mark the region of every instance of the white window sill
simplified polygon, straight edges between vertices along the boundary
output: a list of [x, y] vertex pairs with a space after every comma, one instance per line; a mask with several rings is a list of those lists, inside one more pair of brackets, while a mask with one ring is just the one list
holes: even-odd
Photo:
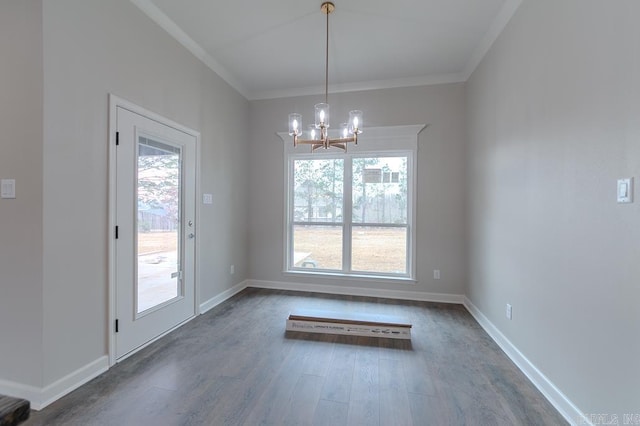
[[299, 270], [291, 270], [289, 271], [283, 271], [283, 275], [288, 276], [309, 277], [313, 277], [329, 279], [339, 279], [349, 281], [362, 281], [387, 283], [410, 284], [416, 284], [418, 280], [408, 277], [398, 277], [362, 274], [345, 274], [337, 272], [320, 272], [316, 271], [310, 272]]

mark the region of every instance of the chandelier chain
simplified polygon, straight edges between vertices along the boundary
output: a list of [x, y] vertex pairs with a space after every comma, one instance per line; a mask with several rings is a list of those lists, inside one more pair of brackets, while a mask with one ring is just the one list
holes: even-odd
[[328, 66], [329, 60], [329, 17], [330, 11], [329, 6], [327, 6], [326, 21], [326, 38], [325, 61], [325, 103], [329, 104], [328, 103], [328, 80], [329, 64]]

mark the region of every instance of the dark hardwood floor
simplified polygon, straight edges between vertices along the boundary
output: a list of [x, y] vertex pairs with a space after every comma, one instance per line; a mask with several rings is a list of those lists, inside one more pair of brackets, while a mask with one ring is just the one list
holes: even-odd
[[[117, 365], [104, 374], [39, 412], [32, 412], [28, 425], [427, 425], [558, 425], [567, 423], [479, 326], [463, 306], [432, 303], [266, 290], [249, 288]], [[400, 315], [413, 324], [412, 341], [284, 332], [285, 320], [289, 312], [299, 308]]]

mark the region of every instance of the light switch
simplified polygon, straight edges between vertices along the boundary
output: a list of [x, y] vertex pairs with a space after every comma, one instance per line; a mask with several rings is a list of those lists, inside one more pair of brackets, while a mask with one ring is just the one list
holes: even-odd
[[617, 184], [617, 203], [631, 203], [633, 200], [633, 178], [626, 178], [622, 179], [618, 179]]
[[15, 179], [0, 179], [0, 197], [7, 199], [12, 199], [16, 198], [15, 185]]
[[212, 194], [203, 194], [203, 204], [213, 204], [213, 199]]
[[619, 184], [618, 193], [618, 197], [625, 198], [627, 197], [628, 193], [628, 185], [626, 182], [622, 182]]

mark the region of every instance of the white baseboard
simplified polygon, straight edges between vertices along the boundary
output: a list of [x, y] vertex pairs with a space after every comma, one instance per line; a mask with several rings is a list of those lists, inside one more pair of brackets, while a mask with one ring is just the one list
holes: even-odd
[[51, 384], [43, 388], [36, 387], [8, 381], [0, 380], [0, 394], [2, 394], [25, 399], [30, 401], [31, 409], [40, 410], [101, 374], [108, 370], [109, 367], [108, 356], [105, 355], [73, 372]]
[[105, 355], [49, 385], [42, 389], [41, 397], [38, 404], [32, 403], [32, 408], [38, 410], [43, 408], [88, 382], [103, 373], [109, 369], [109, 357]]
[[32, 410], [34, 407], [33, 401], [39, 399], [41, 394], [41, 389], [34, 386], [25, 385], [23, 384], [6, 380], [0, 380], [0, 394], [10, 396], [16, 398], [20, 398], [25, 399], [30, 401]]
[[[510, 342], [507, 337], [465, 296], [463, 303], [466, 308], [481, 326], [506, 354], [546, 398], [560, 413], [570, 424], [576, 424], [577, 421], [584, 419], [582, 411], [574, 404], [530, 361], [526, 357], [517, 347]], [[590, 424], [587, 422], [580, 424]]]
[[248, 287], [246, 280], [237, 284], [231, 288], [204, 302], [200, 304], [200, 315], [205, 313], [216, 306], [232, 297], [236, 294]]
[[423, 301], [444, 303], [463, 304], [464, 299], [464, 295], [419, 292], [395, 290], [365, 288], [341, 286], [329, 285], [309, 284], [256, 280], [249, 279], [246, 283], [246, 287], [251, 287], [282, 290], [299, 291], [344, 295], [378, 297], [392, 299]]
[[[109, 369], [109, 357], [104, 355], [49, 385], [42, 388], [5, 380], [0, 380], [0, 394], [26, 399], [30, 401], [31, 408], [35, 410], [40, 410], [93, 379]], [[247, 282], [244, 281], [201, 304], [200, 307], [200, 313], [204, 313], [233, 296], [247, 287]]]
[[[480, 325], [516, 365], [571, 425], [579, 419], [584, 419], [582, 412], [532, 363], [500, 331], [466, 296], [462, 295], [389, 290], [325, 285], [253, 280], [246, 280], [210, 299], [200, 305], [200, 313], [203, 314], [248, 287], [359, 296], [382, 297], [382, 298], [463, 304]], [[37, 387], [4, 380], [0, 380], [0, 394], [26, 399], [30, 401], [32, 410], [40, 410], [86, 383], [109, 369], [109, 357], [105, 355], [69, 374], [44, 388]]]

